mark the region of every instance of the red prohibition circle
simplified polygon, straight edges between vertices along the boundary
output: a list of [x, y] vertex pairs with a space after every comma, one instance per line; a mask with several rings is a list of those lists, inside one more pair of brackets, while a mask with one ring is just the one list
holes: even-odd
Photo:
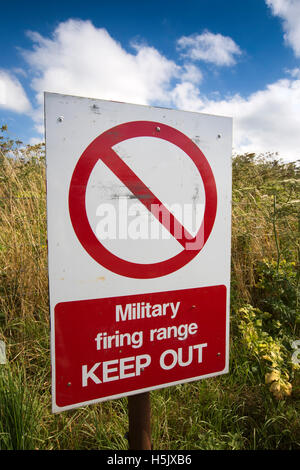
[[[132, 278], [143, 279], [161, 277], [177, 271], [191, 261], [201, 250], [205, 244], [213, 228], [217, 207], [217, 193], [214, 175], [206, 158], [197, 145], [189, 138], [178, 130], [162, 123], [149, 121], [133, 121], [118, 125], [104, 132], [92, 141], [81, 155], [77, 163], [72, 176], [69, 191], [69, 211], [72, 224], [79, 241], [90, 256], [102, 266], [117, 274]], [[89, 177], [99, 158], [114, 172], [114, 168], [109, 164], [113, 152], [112, 147], [125, 140], [145, 136], [163, 139], [175, 145], [185, 152], [192, 160], [198, 170], [203, 182], [205, 194], [205, 208], [203, 220], [196, 237], [201, 236], [203, 241], [198, 249], [184, 249], [178, 254], [164, 261], [146, 264], [129, 262], [115, 255], [105, 248], [93, 232], [88, 219], [86, 209], [86, 191]]]

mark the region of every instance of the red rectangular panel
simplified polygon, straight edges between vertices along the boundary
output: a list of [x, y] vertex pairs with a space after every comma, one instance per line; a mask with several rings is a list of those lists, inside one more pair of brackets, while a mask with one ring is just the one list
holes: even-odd
[[124, 396], [128, 393], [183, 382], [209, 374], [223, 372], [226, 362], [226, 287], [224, 285], [201, 288], [90, 300], [58, 303], [55, 307], [55, 373], [56, 403], [58, 407], [62, 407], [119, 396]]

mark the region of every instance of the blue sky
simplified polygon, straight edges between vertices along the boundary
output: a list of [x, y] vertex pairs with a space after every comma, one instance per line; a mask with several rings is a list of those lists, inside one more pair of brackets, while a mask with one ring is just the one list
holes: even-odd
[[279, 156], [287, 162], [300, 159], [300, 0], [167, 0], [155, 2], [130, 0], [126, 1], [81, 0], [44, 2], [13, 0], [0, 2], [1, 12], [0, 40], [2, 45], [0, 55], [0, 124], [7, 124], [12, 138], [19, 138], [26, 143], [34, 143], [43, 140], [43, 90], [63, 93], [230, 116], [234, 118], [233, 152], [279, 152]]

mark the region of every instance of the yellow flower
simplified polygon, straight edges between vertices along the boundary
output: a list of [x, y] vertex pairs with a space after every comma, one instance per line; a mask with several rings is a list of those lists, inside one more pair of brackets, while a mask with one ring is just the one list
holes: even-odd
[[265, 383], [267, 384], [271, 383], [280, 379], [280, 372], [276, 369], [269, 373], [266, 373], [265, 376]]
[[275, 397], [279, 399], [282, 398], [281, 393], [281, 388], [279, 382], [275, 381], [271, 384], [270, 389], [270, 390], [274, 395]]
[[270, 390], [274, 395], [277, 399], [282, 399], [286, 396], [290, 396], [292, 391], [292, 386], [289, 382], [280, 384], [280, 383], [276, 381], [272, 383], [270, 387]]
[[264, 355], [263, 354], [262, 359], [264, 359], [271, 362], [273, 361], [270, 356], [266, 355]]
[[292, 392], [292, 384], [288, 382], [284, 383], [286, 384], [282, 384], [282, 388], [285, 396], [290, 396]]

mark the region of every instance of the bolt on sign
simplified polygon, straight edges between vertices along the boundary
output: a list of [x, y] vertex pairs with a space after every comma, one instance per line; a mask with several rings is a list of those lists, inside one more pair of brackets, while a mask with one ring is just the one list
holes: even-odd
[[51, 326], [52, 387], [53, 409], [55, 413], [80, 406], [227, 373], [228, 369], [231, 207], [231, 154], [232, 118], [49, 93], [45, 93], [48, 246]]

